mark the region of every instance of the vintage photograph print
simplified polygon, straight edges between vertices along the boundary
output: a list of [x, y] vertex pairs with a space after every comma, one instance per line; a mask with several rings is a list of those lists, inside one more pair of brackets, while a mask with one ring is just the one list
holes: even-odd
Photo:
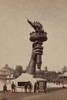
[[0, 100], [67, 100], [67, 0], [0, 0]]

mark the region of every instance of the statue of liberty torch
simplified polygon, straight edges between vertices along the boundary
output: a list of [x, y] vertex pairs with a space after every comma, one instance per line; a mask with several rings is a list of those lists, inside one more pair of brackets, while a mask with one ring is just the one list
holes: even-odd
[[[38, 69], [41, 69], [41, 65], [42, 65], [42, 54], [43, 54], [43, 46], [42, 45], [43, 45], [43, 42], [47, 41], [47, 33], [46, 32], [44, 32], [43, 26], [39, 22], [36, 21], [36, 22], [35, 21], [34, 22], [31, 22], [31, 21], [27, 20], [29, 24], [33, 27], [35, 31], [31, 33], [30, 33], [30, 38], [29, 38], [31, 42], [33, 42], [33, 44], [32, 44], [32, 50], [36, 52], [36, 56], [32, 58], [34, 58], [34, 60], [32, 61], [32, 63], [33, 63], [33, 61], [35, 61], [35, 65], [37, 65], [37, 67]], [[33, 64], [33, 67], [29, 67], [30, 69], [27, 69], [31, 71], [30, 73], [32, 73], [36, 71], [36, 66], [34, 66], [34, 64]], [[32, 52], [32, 57], [34, 55], [34, 52]]]

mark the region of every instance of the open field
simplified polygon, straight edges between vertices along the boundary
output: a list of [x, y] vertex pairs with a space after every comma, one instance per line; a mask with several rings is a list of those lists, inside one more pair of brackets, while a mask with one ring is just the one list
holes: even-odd
[[61, 88], [59, 89], [51, 89], [47, 90], [47, 93], [24, 93], [20, 92], [14, 93], [9, 92], [5, 94], [1, 93], [0, 94], [0, 100], [67, 100], [67, 89], [63, 89]]

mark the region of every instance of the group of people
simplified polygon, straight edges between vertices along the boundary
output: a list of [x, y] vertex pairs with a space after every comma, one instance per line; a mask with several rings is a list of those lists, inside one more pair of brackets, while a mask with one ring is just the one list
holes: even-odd
[[[26, 93], [27, 91], [28, 89], [30, 93], [32, 90], [32, 85], [30, 81], [28, 82], [30, 83], [25, 83], [24, 88]], [[16, 92], [16, 84], [15, 86], [14, 82], [12, 82], [11, 86], [11, 90], [12, 94], [14, 92]], [[8, 92], [7, 85], [5, 83], [3, 87], [3, 91], [4, 93]]]
[[29, 80], [29, 83], [25, 83], [24, 88], [25, 88], [25, 92], [27, 92], [28, 89], [30, 93], [32, 90], [32, 84]]
[[[38, 92], [36, 91], [40, 92], [42, 90], [38, 88], [40, 87], [39, 86], [35, 81], [34, 88], [34, 92]], [[42, 88], [42, 89], [46, 94], [46, 82], [44, 82]]]
[[[24, 84], [25, 93], [30, 92], [31, 92], [33, 87], [31, 82], [29, 80], [29, 82]], [[11, 87], [11, 92], [13, 92], [11, 93], [16, 92], [16, 84], [15, 86], [14, 82], [12, 82]], [[34, 92], [35, 92], [39, 91], [37, 92], [41, 91], [39, 90], [39, 86], [35, 81], [34, 88]], [[7, 89], [7, 85], [5, 83], [3, 87], [3, 91], [4, 93], [8, 92]], [[46, 94], [46, 82], [44, 82], [43, 86], [43, 90]]]
[[[40, 92], [39, 86], [36, 81], [34, 84], [34, 85], [33, 87], [31, 82], [27, 83], [26, 82], [24, 86], [26, 94], [28, 89], [30, 93], [32, 90], [33, 88], [35, 93], [36, 92], [38, 92], [36, 91]], [[46, 82], [44, 82], [42, 89], [46, 94]]]
[[[14, 92], [16, 91], [16, 84], [15, 86], [14, 82], [12, 82], [11, 87], [11, 91]], [[4, 93], [8, 92], [8, 91], [7, 87], [6, 82], [3, 87], [3, 91]]]

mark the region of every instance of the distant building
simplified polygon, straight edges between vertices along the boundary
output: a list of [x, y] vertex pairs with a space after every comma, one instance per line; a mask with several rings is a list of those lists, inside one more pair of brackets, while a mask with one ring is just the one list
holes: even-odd
[[5, 80], [10, 80], [14, 78], [13, 76], [14, 74], [14, 70], [7, 65], [9, 64], [6, 64], [5, 67], [3, 67], [0, 71], [0, 79]]
[[62, 83], [66, 83], [67, 85], [67, 72], [66, 72], [62, 74], [61, 73], [58, 77], [58, 80]]

